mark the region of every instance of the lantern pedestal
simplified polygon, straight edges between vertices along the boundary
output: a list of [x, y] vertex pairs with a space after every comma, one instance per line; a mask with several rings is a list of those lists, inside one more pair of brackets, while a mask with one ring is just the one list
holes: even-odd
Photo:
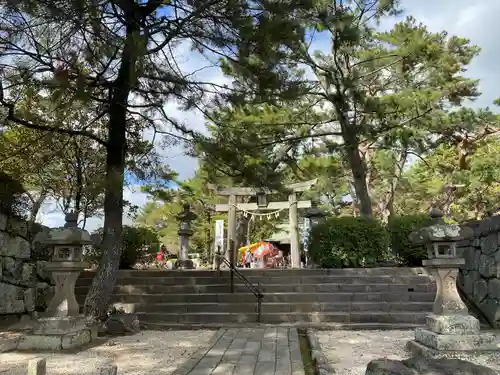
[[56, 317], [39, 317], [37, 321], [38, 325], [34, 328], [33, 333], [39, 335], [63, 335], [67, 333], [74, 333], [83, 330], [87, 329], [85, 323], [85, 318], [79, 314], [78, 316]]
[[88, 344], [97, 338], [98, 330], [98, 326], [87, 326], [83, 315], [76, 316], [40, 317], [34, 322], [32, 331], [24, 334], [20, 339], [17, 346], [17, 350], [25, 350], [54, 351], [77, 348]]
[[86, 268], [87, 263], [81, 262], [51, 262], [46, 264], [46, 270], [51, 273], [51, 276], [55, 283], [55, 293], [46, 310], [45, 315], [48, 316], [58, 317], [75, 316], [79, 315], [80, 309], [75, 294], [75, 284], [81, 272]]
[[427, 246], [429, 259], [423, 261], [423, 265], [428, 268], [437, 285], [437, 289], [433, 307], [433, 313], [426, 317], [426, 327], [415, 329], [415, 340], [407, 342], [407, 349], [414, 355], [419, 355], [427, 357], [459, 357], [463, 359], [463, 353], [478, 353], [500, 349], [500, 334], [480, 332], [480, 322], [474, 317], [469, 315], [467, 307], [459, 295], [456, 283], [460, 267], [465, 264], [465, 260], [456, 256], [456, 242], [472, 235], [471, 229], [455, 225], [447, 225], [440, 219], [437, 223], [412, 234], [410, 238], [415, 244]]
[[189, 239], [193, 233], [191, 230], [185, 229], [181, 229], [177, 232], [180, 237], [180, 247], [179, 258], [176, 264], [176, 268], [181, 269], [195, 269], [193, 261], [189, 257]]
[[430, 273], [434, 278], [437, 287], [436, 294], [433, 306], [433, 313], [437, 315], [446, 315], [450, 314], [468, 316], [468, 310], [466, 306], [459, 295], [456, 283], [460, 267], [466, 264], [464, 258], [439, 258], [437, 259], [423, 260], [423, 266], [427, 267]]
[[187, 259], [185, 260], [178, 260], [176, 263], [176, 268], [179, 269], [186, 269], [188, 270], [195, 269], [194, 264], [194, 263], [191, 259]]
[[426, 317], [426, 328], [418, 328], [415, 332], [415, 340], [408, 344], [409, 348], [420, 353], [424, 350], [429, 354], [436, 352], [449, 351], [455, 352], [460, 351], [492, 350], [491, 345], [495, 343], [497, 339], [496, 335], [480, 333], [480, 322], [475, 317], [468, 315], [468, 309], [460, 297], [456, 285], [459, 267], [465, 264], [465, 260], [461, 258], [438, 258], [423, 261], [423, 265], [428, 267], [437, 284], [437, 290], [433, 308], [433, 313]]

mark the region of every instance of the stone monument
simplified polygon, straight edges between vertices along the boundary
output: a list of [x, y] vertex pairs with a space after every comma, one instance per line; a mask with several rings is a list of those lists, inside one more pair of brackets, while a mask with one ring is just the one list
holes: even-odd
[[180, 248], [179, 259], [177, 262], [177, 268], [184, 269], [194, 269], [193, 261], [189, 257], [189, 240], [193, 233], [191, 226], [191, 222], [197, 218], [196, 214], [190, 210], [190, 204], [183, 204], [183, 211], [176, 215], [176, 218], [179, 222], [179, 227], [178, 234], [180, 237]]
[[474, 317], [468, 314], [468, 310], [458, 292], [456, 283], [460, 267], [465, 264], [465, 260], [457, 256], [456, 247], [457, 242], [471, 237], [473, 233], [470, 228], [444, 222], [442, 212], [436, 208], [432, 208], [429, 216], [434, 219], [434, 224], [411, 234], [410, 239], [414, 244], [426, 246], [429, 259], [423, 261], [423, 265], [428, 268], [434, 278], [437, 285], [437, 290], [432, 313], [426, 318], [426, 328], [417, 328], [415, 332], [415, 340], [408, 342], [407, 349], [416, 355], [422, 355], [427, 357], [442, 356], [454, 357], [457, 353], [500, 350], [499, 336], [493, 333], [480, 332], [480, 322]]
[[45, 312], [39, 315], [32, 323], [32, 327], [20, 338], [17, 349], [22, 350], [38, 349], [43, 350], [54, 350], [69, 349], [84, 345], [88, 343], [97, 336], [97, 327], [90, 327], [86, 325], [84, 316], [80, 313], [80, 309], [75, 296], [75, 284], [79, 275], [88, 265], [82, 261], [83, 247], [92, 243], [89, 233], [77, 227], [78, 214], [66, 214], [66, 224], [61, 228], [56, 228], [49, 231], [39, 233], [34, 241], [53, 246], [52, 260], [46, 264], [46, 271], [50, 273], [55, 285], [55, 292]]

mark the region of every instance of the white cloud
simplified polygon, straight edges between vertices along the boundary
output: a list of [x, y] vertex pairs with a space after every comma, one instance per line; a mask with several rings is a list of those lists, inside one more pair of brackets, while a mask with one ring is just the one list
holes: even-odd
[[[470, 77], [480, 79], [480, 88], [483, 94], [476, 102], [475, 106], [489, 106], [496, 97], [500, 97], [500, 91], [497, 86], [500, 81], [500, 71], [497, 60], [500, 55], [500, 43], [496, 40], [500, 34], [500, 23], [495, 19], [500, 12], [500, 1], [496, 0], [481, 3], [462, 0], [402, 0], [402, 6], [405, 10], [405, 15], [411, 15], [424, 24], [432, 31], [447, 31], [451, 34], [467, 38], [482, 48], [481, 55], [473, 61], [467, 73]], [[193, 75], [201, 81], [214, 83], [222, 85], [230, 83], [228, 79], [222, 75], [215, 63], [215, 57], [208, 60], [196, 52], [191, 51], [188, 43], [182, 43], [175, 49], [175, 57], [183, 73], [197, 72]], [[183, 145], [177, 145], [161, 151], [166, 163], [179, 173], [181, 179], [192, 177], [197, 164], [196, 160], [186, 155]], [[203, 114], [196, 110], [185, 112], [179, 108], [179, 103], [171, 102], [165, 106], [166, 112], [175, 119], [187, 125], [194, 130], [201, 131], [205, 130]], [[45, 207], [40, 219], [45, 224], [51, 226], [63, 225], [64, 219], [60, 212], [54, 212], [54, 202]], [[137, 185], [132, 190], [128, 189], [124, 192], [125, 198], [140, 206], [144, 205], [147, 201], [147, 196], [139, 191]], [[322, 40], [314, 41], [312, 48], [323, 49], [327, 54], [331, 44]], [[93, 218], [88, 221], [88, 230], [95, 229], [102, 224], [102, 219]], [[387, 28], [392, 26], [394, 20], [385, 22], [380, 26]]]
[[[39, 213], [37, 216], [37, 221], [51, 228], [63, 226], [65, 222], [64, 215], [55, 200], [49, 199], [43, 204]], [[148, 202], [148, 198], [147, 194], [140, 192], [140, 185], [133, 185], [131, 186], [126, 186], [124, 190], [124, 200], [129, 201], [132, 205], [136, 205], [142, 207]], [[103, 218], [98, 217], [88, 218], [85, 227], [85, 229], [91, 232], [103, 225]], [[124, 224], [131, 224], [132, 222], [126, 212], [124, 215]]]

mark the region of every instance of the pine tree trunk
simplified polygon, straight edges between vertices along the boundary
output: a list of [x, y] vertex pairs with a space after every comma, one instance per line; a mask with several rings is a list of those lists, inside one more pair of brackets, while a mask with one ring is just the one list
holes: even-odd
[[[101, 320], [106, 317], [108, 307], [108, 303], [114, 288], [116, 281], [116, 274], [119, 266], [120, 260], [122, 236], [123, 194], [123, 165], [120, 165], [120, 154], [108, 151], [106, 171], [106, 187], [104, 205], [105, 219], [104, 224], [102, 245], [104, 250], [97, 272], [85, 300], [84, 307], [85, 314], [89, 320], [93, 322]], [[116, 150], [120, 147], [111, 147]], [[116, 136], [119, 137], [118, 130]], [[110, 135], [109, 140], [113, 139]]]
[[360, 215], [367, 217], [372, 217], [373, 215], [371, 197], [370, 199], [367, 183], [367, 179], [366, 168], [359, 152], [359, 143], [354, 133], [352, 135], [350, 130], [343, 131], [347, 160], [352, 173], [353, 183]]
[[38, 213], [40, 210], [43, 203], [47, 197], [47, 192], [46, 192], [42, 190], [37, 198], [33, 198], [31, 195], [30, 198], [32, 205], [30, 211], [28, 223], [30, 227], [36, 222], [36, 218]]
[[408, 157], [408, 152], [406, 148], [404, 148], [394, 166], [393, 176], [391, 180], [389, 188], [385, 195], [381, 208], [381, 217], [383, 222], [387, 223], [391, 220], [394, 215], [394, 201], [397, 188], [398, 184], [401, 179], [402, 173]]
[[345, 149], [347, 161], [352, 174], [352, 180], [356, 196], [356, 200], [358, 204], [360, 215], [366, 217], [373, 217], [372, 202], [369, 193], [367, 182], [367, 169], [363, 159], [360, 153], [360, 144], [357, 132], [358, 128], [357, 124], [352, 122], [349, 118], [349, 107], [345, 98], [340, 94], [337, 86], [337, 94], [331, 96], [330, 100], [334, 106], [336, 115], [341, 128]]
[[136, 50], [140, 47], [135, 44], [140, 38], [140, 29], [139, 24], [133, 21], [128, 24], [126, 38], [117, 79], [115, 80], [110, 103], [106, 168], [106, 180], [104, 204], [104, 211], [105, 217], [104, 221], [103, 246], [104, 252], [97, 271], [85, 300], [84, 307], [85, 314], [89, 322], [96, 322], [106, 317], [108, 306], [116, 281], [117, 272], [120, 261], [122, 236], [123, 195], [126, 142], [126, 121], [128, 97], [135, 78], [134, 72], [137, 59]]

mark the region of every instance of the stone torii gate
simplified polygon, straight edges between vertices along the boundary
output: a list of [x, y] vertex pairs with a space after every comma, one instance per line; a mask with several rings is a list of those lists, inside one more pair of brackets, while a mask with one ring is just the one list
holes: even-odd
[[[220, 196], [228, 196], [228, 204], [218, 204], [214, 207], [216, 212], [228, 212], [228, 226], [226, 246], [226, 250], [230, 258], [231, 264], [235, 264], [236, 244], [236, 218], [237, 210], [248, 211], [253, 211], [257, 210], [268, 211], [288, 209], [289, 213], [291, 265], [294, 268], [300, 268], [300, 254], [299, 250], [300, 244], [298, 225], [298, 208], [310, 208], [312, 204], [310, 200], [302, 201], [297, 201], [297, 193], [303, 192], [311, 188], [317, 182], [317, 178], [309, 181], [296, 183], [287, 185], [285, 191], [289, 194], [288, 201], [273, 202], [267, 203], [266, 196], [279, 192], [270, 190], [248, 187], [241, 187], [219, 188], [213, 186], [209, 186]], [[238, 203], [237, 197], [243, 197], [245, 196], [257, 196], [258, 203]]]

